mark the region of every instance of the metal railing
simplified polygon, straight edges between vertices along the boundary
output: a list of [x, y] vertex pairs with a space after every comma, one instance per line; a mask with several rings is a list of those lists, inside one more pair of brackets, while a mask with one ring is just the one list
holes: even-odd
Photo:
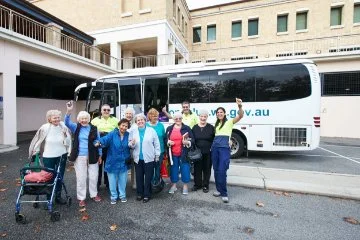
[[0, 4], [0, 28], [6, 29], [18, 34], [25, 36], [30, 38], [59, 48], [63, 50], [94, 61], [108, 66], [111, 66], [112, 62], [116, 63], [112, 67], [117, 68], [116, 64], [118, 60], [117, 58], [113, 57], [106, 53], [101, 51], [97, 47], [91, 46], [74, 38], [62, 33], [59, 29], [53, 28], [55, 27], [45, 25], [23, 15], [5, 7]]

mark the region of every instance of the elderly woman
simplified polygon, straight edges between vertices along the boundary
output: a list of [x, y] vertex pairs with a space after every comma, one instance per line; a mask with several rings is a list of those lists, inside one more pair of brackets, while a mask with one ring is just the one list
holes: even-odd
[[127, 202], [126, 195], [126, 188], [127, 178], [129, 166], [126, 162], [130, 157], [129, 138], [129, 134], [127, 131], [130, 126], [129, 120], [125, 119], [121, 119], [118, 123], [118, 129], [113, 130], [105, 136], [100, 139], [100, 143], [102, 147], [108, 148], [107, 156], [107, 160], [105, 164], [105, 173], [106, 171], [108, 176], [109, 182], [109, 186], [111, 197], [111, 204], [116, 204], [118, 197], [122, 203]]
[[[49, 110], [46, 114], [47, 123], [41, 126], [32, 140], [30, 144], [29, 151], [29, 158], [37, 154], [42, 154], [42, 159], [44, 167], [55, 169], [60, 163], [60, 171], [61, 179], [63, 179], [67, 156], [70, 152], [71, 146], [71, 134], [68, 128], [64, 124], [61, 120], [61, 112], [58, 110]], [[66, 204], [66, 200], [61, 197], [61, 193], [62, 185], [59, 181], [55, 190], [55, 202], [59, 204]], [[51, 197], [47, 195], [48, 199]]]
[[176, 185], [179, 179], [179, 166], [181, 173], [181, 179], [183, 183], [183, 189], [182, 193], [187, 196], [188, 192], [188, 184], [190, 181], [190, 164], [187, 160], [186, 157], [188, 150], [194, 142], [193, 134], [189, 126], [182, 123], [182, 114], [178, 112], [175, 113], [173, 118], [175, 123], [169, 126], [166, 131], [167, 141], [167, 145], [171, 150], [171, 155], [173, 163], [170, 169], [170, 177], [172, 185], [169, 191], [170, 194], [174, 194], [177, 189]]
[[159, 161], [160, 149], [160, 145], [158, 137], [156, 131], [152, 128], [146, 126], [146, 119], [145, 115], [141, 114], [137, 114], [135, 117], [135, 121], [137, 126], [131, 133], [129, 145], [133, 148], [133, 158], [135, 163], [136, 177], [137, 200], [139, 201], [143, 199], [144, 204], [149, 201], [151, 197], [151, 181], [153, 177], [154, 171], [155, 162]]
[[156, 131], [160, 144], [160, 155], [159, 160], [155, 164], [154, 174], [152, 182], [153, 185], [158, 185], [160, 181], [160, 168], [164, 155], [164, 144], [165, 140], [166, 142], [166, 137], [164, 125], [158, 120], [159, 116], [159, 112], [156, 109], [152, 108], [148, 111], [147, 117], [149, 121], [145, 125], [152, 128]]
[[[129, 121], [130, 125], [129, 129], [127, 130], [131, 135], [132, 130], [138, 127], [136, 126], [138, 125], [134, 124], [134, 120], [135, 112], [134, 108], [128, 107], [125, 110], [125, 119], [127, 119]], [[131, 169], [131, 184], [133, 189], [136, 189], [135, 169], [135, 168], [134, 164], [132, 164]], [[132, 156], [132, 153], [131, 154]]]
[[71, 100], [67, 105], [67, 112], [65, 118], [65, 124], [71, 131], [74, 135], [72, 149], [69, 160], [75, 162], [74, 165], [76, 174], [77, 188], [77, 197], [80, 207], [85, 207], [87, 180], [88, 177], [89, 181], [89, 189], [90, 197], [96, 202], [102, 201], [98, 194], [97, 186], [99, 166], [102, 160], [101, 158], [102, 152], [101, 148], [96, 148], [95, 145], [100, 139], [98, 131], [96, 127], [90, 124], [90, 117], [89, 113], [82, 111], [79, 112], [77, 118], [78, 123], [73, 123], [70, 118], [70, 115], [73, 108], [73, 103]]
[[217, 191], [212, 194], [216, 197], [221, 196], [224, 203], [228, 203], [229, 201], [226, 184], [227, 172], [229, 168], [230, 160], [230, 138], [232, 133], [232, 129], [234, 124], [240, 121], [244, 114], [242, 107], [242, 100], [237, 98], [235, 99], [239, 109], [238, 114], [235, 118], [227, 119], [225, 109], [222, 107], [218, 107], [216, 110], [216, 115], [217, 119], [215, 125], [215, 137], [211, 149], [211, 156], [214, 173], [215, 183]]
[[201, 110], [198, 112], [199, 116], [199, 123], [192, 128], [192, 131], [195, 138], [195, 143], [197, 147], [201, 150], [202, 155], [202, 159], [194, 163], [194, 185], [192, 189], [193, 191], [197, 191], [197, 190], [202, 188], [204, 193], [207, 193], [209, 190], [209, 182], [211, 174], [211, 166], [210, 149], [214, 138], [215, 130], [212, 125], [207, 123], [208, 116], [209, 114], [207, 110]]

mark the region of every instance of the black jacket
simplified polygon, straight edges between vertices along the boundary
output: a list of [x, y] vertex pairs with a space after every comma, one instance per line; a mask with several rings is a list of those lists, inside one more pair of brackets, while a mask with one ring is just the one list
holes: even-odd
[[[90, 130], [88, 140], [88, 150], [89, 164], [93, 164], [97, 163], [99, 156], [98, 149], [94, 146], [93, 142], [97, 139], [97, 133], [98, 135], [97, 127], [89, 123], [90, 127]], [[78, 156], [79, 150], [79, 135], [81, 127], [81, 123], [78, 123], [74, 135], [71, 154], [70, 153], [69, 161], [73, 161], [74, 162]]]

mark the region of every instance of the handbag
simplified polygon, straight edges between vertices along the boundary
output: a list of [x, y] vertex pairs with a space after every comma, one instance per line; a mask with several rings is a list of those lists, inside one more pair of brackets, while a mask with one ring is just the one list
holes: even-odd
[[202, 159], [202, 154], [200, 149], [195, 145], [191, 147], [188, 151], [187, 155], [187, 159], [190, 163], [194, 163]]

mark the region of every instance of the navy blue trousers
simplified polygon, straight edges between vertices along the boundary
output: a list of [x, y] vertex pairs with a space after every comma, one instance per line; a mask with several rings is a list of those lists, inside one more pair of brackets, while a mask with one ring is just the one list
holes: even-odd
[[217, 191], [220, 192], [221, 197], [222, 196], [228, 196], [226, 182], [227, 184], [227, 170], [229, 169], [230, 159], [230, 148], [222, 147], [213, 147], [211, 151], [211, 156], [214, 173], [215, 183]]
[[141, 196], [145, 198], [150, 198], [151, 196], [152, 189], [151, 182], [153, 178], [154, 173], [155, 161], [146, 163], [142, 160], [139, 160], [137, 164], [135, 162], [136, 178], [136, 182], [137, 196]]

